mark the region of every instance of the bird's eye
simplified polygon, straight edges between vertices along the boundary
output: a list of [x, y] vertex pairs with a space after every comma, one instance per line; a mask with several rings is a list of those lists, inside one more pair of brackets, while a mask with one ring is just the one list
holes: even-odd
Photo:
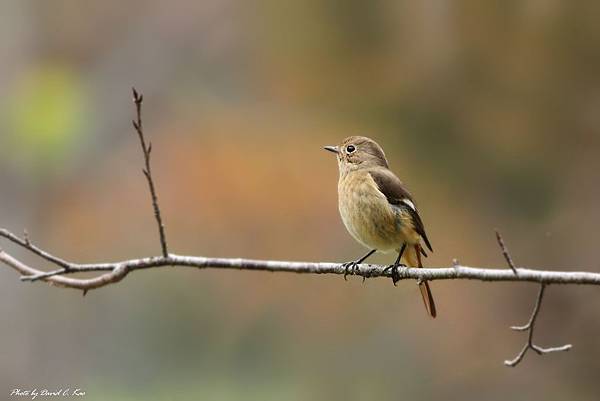
[[354, 145], [348, 145], [346, 148], [346, 152], [349, 154], [354, 152], [356, 149]]

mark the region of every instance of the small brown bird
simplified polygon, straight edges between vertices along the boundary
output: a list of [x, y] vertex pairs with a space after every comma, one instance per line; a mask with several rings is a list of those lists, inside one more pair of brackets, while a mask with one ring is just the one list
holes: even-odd
[[[427, 256], [421, 245], [422, 240], [429, 250], [433, 250], [425, 232], [424, 226], [411, 195], [397, 176], [390, 170], [383, 149], [374, 141], [366, 137], [352, 136], [345, 139], [337, 146], [325, 146], [325, 149], [337, 155], [339, 171], [338, 192], [340, 214], [346, 228], [355, 240], [371, 250], [360, 259], [345, 264], [347, 273], [350, 269], [354, 273], [357, 266], [376, 251], [384, 252], [397, 251], [398, 256], [394, 264], [388, 267], [392, 270], [392, 276], [395, 285], [402, 257], [410, 267], [422, 267], [421, 255]], [[419, 286], [428, 314], [432, 317], [436, 317], [436, 307], [427, 281], [422, 281]]]

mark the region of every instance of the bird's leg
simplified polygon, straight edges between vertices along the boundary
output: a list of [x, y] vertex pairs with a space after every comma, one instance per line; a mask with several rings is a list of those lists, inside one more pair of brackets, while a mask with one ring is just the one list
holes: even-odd
[[344, 275], [344, 279], [347, 280], [346, 276], [349, 274], [355, 274], [357, 269], [360, 264], [375, 252], [376, 252], [376, 249], [374, 249], [370, 251], [365, 255], [359, 259], [355, 261], [352, 261], [344, 263], [341, 265], [344, 267], [345, 271]]
[[386, 273], [391, 270], [391, 275], [394, 286], [396, 286], [396, 284], [400, 279], [399, 273], [398, 271], [398, 267], [403, 266], [401, 267], [406, 267], [405, 265], [400, 263], [400, 261], [406, 248], [406, 243], [404, 243], [400, 250], [397, 258], [393, 265], [388, 266], [384, 269], [384, 273]]

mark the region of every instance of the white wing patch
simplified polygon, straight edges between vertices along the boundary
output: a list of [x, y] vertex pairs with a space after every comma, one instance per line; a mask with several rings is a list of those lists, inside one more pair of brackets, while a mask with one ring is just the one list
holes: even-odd
[[413, 202], [410, 200], [406, 198], [405, 198], [401, 200], [401, 202], [409, 207], [414, 211], [416, 211], [416, 208]]

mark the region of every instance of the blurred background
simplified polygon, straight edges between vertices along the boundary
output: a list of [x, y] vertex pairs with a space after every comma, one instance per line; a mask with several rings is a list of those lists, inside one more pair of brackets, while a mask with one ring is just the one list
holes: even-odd
[[[0, 5], [0, 226], [19, 233], [26, 227], [33, 242], [72, 262], [112, 261], [160, 253], [138, 142], [130, 123], [134, 115], [130, 86], [143, 91], [145, 135], [154, 142], [153, 167], [171, 251], [184, 254], [293, 260], [351, 261], [365, 252], [344, 230], [337, 211], [337, 167], [333, 156], [321, 149], [350, 135], [368, 135], [383, 145], [393, 169], [415, 194], [435, 252], [425, 262], [430, 266], [449, 266], [453, 257], [470, 266], [506, 267], [492, 231], [500, 228], [517, 264], [537, 268], [598, 271], [600, 135], [600, 2], [590, 1], [323, 1], [105, 1], [101, 2], [4, 0]], [[519, 351], [526, 337], [507, 328], [527, 321], [537, 290], [536, 285], [450, 281], [432, 283], [440, 317], [428, 319], [414, 282], [401, 282], [396, 289], [388, 280], [319, 276], [166, 268], [135, 273], [121, 283], [88, 293], [19, 282], [16, 272], [0, 267], [0, 398], [7, 399], [12, 388], [82, 388], [88, 400], [316, 400], [465, 399], [591, 400], [597, 397], [600, 362], [600, 297], [595, 287], [550, 287], [537, 325], [536, 340], [543, 347], [573, 342], [573, 351], [540, 357], [532, 353], [514, 370], [501, 364]], [[1, 246], [39, 268], [48, 265], [2, 240]], [[392, 263], [394, 255], [379, 255], [372, 262]]]

